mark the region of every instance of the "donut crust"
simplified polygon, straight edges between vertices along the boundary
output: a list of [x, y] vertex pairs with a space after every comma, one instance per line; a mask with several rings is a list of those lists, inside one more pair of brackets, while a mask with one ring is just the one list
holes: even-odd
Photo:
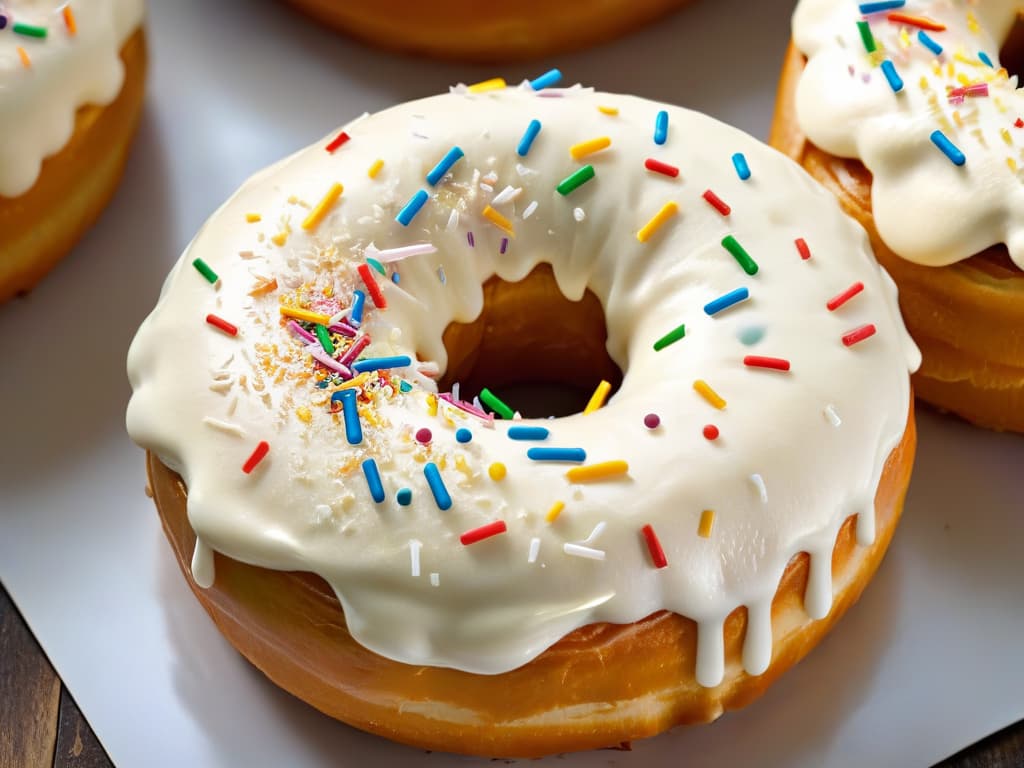
[[809, 570], [809, 555], [799, 552], [786, 567], [772, 605], [773, 653], [768, 671], [754, 678], [743, 671], [741, 660], [747, 608], [734, 609], [725, 622], [726, 673], [722, 685], [703, 689], [695, 680], [697, 625], [691, 620], [663, 610], [629, 625], [592, 624], [573, 631], [528, 664], [504, 674], [488, 676], [444, 668], [412, 666], [386, 659], [359, 645], [348, 633], [341, 607], [326, 581], [307, 573], [273, 571], [245, 564], [216, 553], [214, 586], [204, 590], [193, 581], [190, 564], [196, 538], [186, 512], [187, 491], [181, 478], [150, 452], [146, 453], [149, 481], [167, 538], [190, 587], [224, 636], [273, 682], [329, 715], [364, 730], [423, 749], [502, 757], [535, 757], [560, 752], [608, 747], [659, 733], [679, 724], [708, 722], [759, 697], [778, 676], [806, 655], [856, 600], [882, 560], [901, 512], [917, 444], [912, 403], [903, 438], [886, 460], [875, 499], [877, 535], [871, 547], [856, 545], [855, 515], [843, 522], [833, 552], [834, 603], [828, 617], [812, 621], [803, 610], [803, 598]]
[[142, 109], [147, 56], [144, 29], [140, 26], [121, 48], [120, 56], [125, 68], [125, 79], [118, 96], [107, 106], [85, 105], [77, 109], [72, 136], [62, 149], [43, 161], [39, 177], [27, 192], [14, 198], [0, 196], [0, 302], [29, 291], [66, 255], [99, 217], [117, 189]]
[[958, 263], [940, 267], [923, 266], [903, 259], [886, 246], [876, 229], [871, 204], [871, 173], [859, 160], [836, 157], [816, 147], [801, 133], [796, 116], [796, 88], [807, 60], [791, 42], [784, 61], [769, 143], [801, 164], [814, 178], [835, 194], [844, 210], [858, 220], [868, 233], [876, 256], [898, 285], [904, 322], [923, 353], [923, 364], [912, 380], [918, 397], [944, 411], [952, 412], [977, 425], [998, 430], [1024, 432], [1024, 273], [1011, 262], [1005, 245], [993, 246]]

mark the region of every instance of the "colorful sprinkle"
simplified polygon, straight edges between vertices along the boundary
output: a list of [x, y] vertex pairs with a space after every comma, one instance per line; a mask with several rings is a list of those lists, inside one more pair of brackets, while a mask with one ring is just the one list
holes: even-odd
[[826, 306], [829, 311], [834, 311], [864, 290], [864, 286], [862, 282], [856, 282], [844, 291], [831, 299], [827, 302]]
[[429, 462], [424, 465], [424, 474], [432, 494], [438, 507], [443, 511], [450, 509], [452, 505], [452, 501], [436, 463]]
[[966, 162], [966, 158], [963, 152], [957, 147], [953, 143], [941, 130], [935, 130], [930, 137], [933, 144], [956, 166], [963, 166]]
[[366, 263], [382, 276], [387, 277], [387, 271], [384, 265], [378, 260], [371, 257], [366, 257]]
[[592, 165], [589, 164], [582, 167], [561, 181], [556, 187], [556, 191], [563, 196], [567, 196], [581, 186], [595, 177], [595, 171]]
[[547, 439], [550, 433], [548, 429], [544, 427], [534, 426], [511, 426], [507, 433], [509, 439], [521, 441], [538, 441]]
[[703, 193], [702, 197], [723, 216], [729, 216], [731, 212], [731, 207], [718, 197], [712, 190], [708, 189]]
[[917, 35], [919, 42], [937, 56], [942, 54], [944, 48], [927, 34], [924, 30], [920, 30]]
[[17, 22], [15, 22], [12, 28], [14, 33], [29, 37], [38, 38], [46, 38], [48, 33], [45, 27]]
[[339, 183], [334, 183], [325, 195], [304, 220], [301, 225], [303, 229], [308, 230], [315, 229], [321, 222], [343, 193], [343, 185]]
[[72, 9], [70, 5], [66, 5], [62, 11], [62, 16], [69, 35], [73, 37], [77, 35], [77, 22]]
[[219, 279], [218, 275], [209, 266], [203, 259], [197, 257], [193, 260], [192, 264], [197, 271], [211, 284], [216, 284]]
[[344, 144], [349, 141], [351, 137], [344, 131], [341, 131], [336, 137], [325, 146], [325, 150], [329, 153], [333, 153]]
[[349, 322], [356, 328], [360, 327], [363, 321], [365, 305], [366, 293], [360, 290], [354, 290], [352, 304], [349, 311]]
[[780, 358], [763, 356], [749, 355], [744, 357], [743, 361], [745, 365], [749, 367], [760, 368], [785, 372], [790, 370], [791, 366], [790, 361]]
[[847, 333], [842, 336], [842, 341], [845, 346], [850, 347], [876, 334], [877, 330], [874, 324], [865, 324]]
[[707, 315], [713, 316], [737, 304], [749, 299], [749, 289], [745, 287], [740, 287], [721, 296], [715, 299], [704, 306], [704, 310]]
[[254, 469], [260, 464], [267, 455], [270, 449], [268, 441], [260, 441], [252, 453], [245, 462], [242, 467], [242, 471], [246, 474], [251, 474]]
[[904, 88], [904, 82], [896, 70], [894, 65], [891, 60], [884, 60], [881, 65], [881, 70], [891, 88], [894, 93], [898, 93]]
[[31, 59], [29, 55], [25, 49], [21, 46], [17, 46], [16, 49], [21, 63], [23, 67], [27, 69], [31, 68]]
[[735, 153], [732, 157], [732, 162], [740, 180], [745, 181], [751, 177], [751, 172], [747, 161], [743, 153]]
[[358, 266], [357, 271], [367, 289], [367, 292], [371, 298], [375, 306], [380, 309], [387, 309], [387, 303], [385, 298], [378, 283], [374, 277], [368, 264], [362, 264]]
[[563, 548], [564, 554], [596, 560], [603, 561], [606, 555], [604, 551], [578, 544], [572, 543], [564, 543]]
[[417, 430], [415, 437], [416, 441], [425, 445], [430, 443], [432, 439], [432, 433], [430, 429], [425, 427]]
[[405, 355], [376, 358], [369, 358], [355, 362], [352, 366], [353, 371], [359, 373], [367, 371], [383, 370], [395, 368], [409, 367], [412, 363], [411, 357]]
[[611, 137], [604, 136], [577, 143], [570, 148], [570, 154], [573, 159], [578, 160], [589, 155], [605, 149], [611, 145]]
[[648, 241], [658, 229], [662, 227], [667, 221], [678, 214], [679, 208], [678, 204], [674, 201], [669, 201], [663, 205], [661, 209], [638, 231], [636, 237], [639, 242], [644, 243]]
[[811, 257], [811, 252], [807, 243], [802, 237], [795, 240], [795, 245], [802, 260], [809, 260]]
[[497, 396], [487, 388], [483, 388], [479, 395], [480, 401], [503, 419], [512, 419], [515, 415], [513, 410]]
[[466, 88], [469, 93], [481, 93], [490, 91], [499, 90], [506, 88], [506, 81], [502, 78], [496, 77], [470, 85]]
[[536, 78], [529, 83], [531, 87], [534, 91], [539, 91], [557, 84], [562, 78], [562, 73], [556, 67]]
[[527, 450], [527, 457], [532, 460], [537, 461], [580, 462], [586, 461], [586, 451], [582, 448], [535, 447], [533, 447]]
[[499, 482], [507, 476], [507, 468], [502, 462], [494, 462], [488, 466], [488, 474], [491, 479], [496, 482]]
[[401, 506], [409, 506], [412, 501], [412, 490], [406, 487], [398, 490], [396, 494], [396, 501]]
[[352, 364], [358, 356], [371, 342], [370, 336], [364, 335], [358, 338], [350, 345], [341, 358], [339, 362], [346, 366]]
[[943, 24], [935, 21], [926, 17], [906, 14], [906, 13], [895, 12], [887, 15], [887, 20], [893, 23], [904, 24], [924, 30], [937, 31], [945, 31], [947, 27]]
[[570, 482], [579, 483], [598, 481], [610, 478], [615, 478], [628, 472], [628, 463], [623, 460], [613, 460], [590, 465], [570, 468], [565, 475]]
[[657, 429], [661, 423], [660, 417], [654, 413], [649, 413], [644, 416], [643, 422], [645, 427], [651, 430]]
[[662, 546], [653, 528], [650, 524], [646, 524], [641, 529], [641, 533], [646, 543], [654, 566], [659, 569], [666, 567], [668, 563]]
[[601, 105], [598, 105], [597, 110], [603, 114], [610, 116], [616, 116], [619, 114], [619, 110], [617, 107]]
[[328, 330], [324, 325], [317, 324], [314, 328], [314, 330], [316, 337], [324, 351], [329, 355], [334, 355], [335, 349]]
[[487, 205], [482, 212], [482, 216], [511, 237], [514, 237], [514, 232], [512, 222], [506, 217], [490, 205]]
[[285, 306], [281, 305], [279, 309], [281, 315], [294, 318], [297, 320], [312, 323], [317, 323], [325, 325], [330, 325], [330, 318], [328, 315], [294, 307]]
[[710, 405], [719, 410], [723, 410], [727, 404], [725, 400], [703, 380], [697, 379], [693, 384], [694, 390], [704, 398]]
[[710, 538], [712, 533], [715, 520], [715, 513], [711, 510], [703, 510], [698, 527], [698, 535], [703, 538]]
[[654, 135], [654, 142], [658, 145], [664, 145], [667, 140], [669, 120], [669, 116], [667, 111], [661, 109], [656, 116]]
[[861, 3], [859, 6], [860, 13], [865, 15], [875, 13], [897, 9], [905, 6], [905, 0], [877, 0], [879, 1]]
[[464, 157], [464, 152], [459, 146], [453, 146], [426, 176], [426, 181], [432, 186], [436, 186], [444, 177], [457, 161]]
[[463, 545], [468, 546], [474, 544], [483, 540], [507, 532], [507, 527], [505, 522], [499, 520], [465, 532], [460, 537], [460, 541]]
[[360, 418], [357, 405], [358, 395], [355, 389], [349, 388], [332, 393], [332, 403], [341, 401], [343, 418], [347, 442], [351, 445], [358, 445], [362, 443], [363, 437]]
[[685, 337], [685, 323], [669, 332], [655, 342], [653, 346], [655, 351], [660, 351]]
[[644, 167], [648, 170], [673, 178], [677, 178], [680, 172], [680, 168], [652, 158], [645, 159]]
[[362, 467], [372, 498], [376, 503], [380, 503], [384, 501], [386, 496], [377, 464], [373, 458], [369, 458], [362, 462]]
[[419, 190], [406, 204], [399, 212], [396, 217], [396, 221], [404, 226], [408, 226], [416, 215], [417, 215], [429, 198], [429, 193], [425, 190]]
[[248, 223], [257, 223], [262, 220], [262, 216], [258, 213], [247, 213], [245, 216], [245, 221]]
[[206, 322], [222, 331], [230, 336], [236, 336], [238, 333], [238, 328], [233, 324], [214, 314], [208, 314], [206, 317]]
[[534, 141], [541, 130], [542, 125], [539, 120], [533, 119], [528, 125], [517, 147], [517, 154], [522, 157], [526, 157], [530, 150]]
[[587, 415], [597, 411], [604, 405], [611, 389], [611, 385], [608, 381], [602, 380], [598, 385], [584, 409], [582, 414]]
[[469, 429], [465, 428], [459, 428], [455, 434], [456, 441], [461, 444], [465, 444], [471, 442], [472, 438], [472, 433]]
[[556, 501], [546, 514], [545, 519], [548, 524], [553, 523], [559, 516], [566, 506], [563, 501]]
[[375, 179], [384, 165], [384, 160], [379, 158], [374, 161], [368, 169], [367, 174], [370, 179]]
[[858, 21], [857, 24], [863, 44], [867, 53], [874, 53], [877, 49], [877, 44], [872, 33], [868, 22], [864, 21]]
[[722, 240], [721, 244], [735, 259], [747, 274], [753, 276], [758, 272], [758, 266], [736, 239], [733, 235], [728, 235]]

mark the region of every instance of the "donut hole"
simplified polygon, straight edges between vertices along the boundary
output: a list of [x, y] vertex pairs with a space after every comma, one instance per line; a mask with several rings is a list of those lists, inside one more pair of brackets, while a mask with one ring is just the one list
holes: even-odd
[[448, 391], [458, 382], [460, 399], [470, 401], [486, 387], [526, 418], [562, 417], [581, 412], [602, 380], [609, 381], [613, 394], [621, 384], [623, 374], [606, 350], [607, 331], [602, 304], [589, 289], [579, 301], [571, 301], [561, 293], [550, 265], [541, 264], [521, 281], [508, 282], [495, 277], [483, 284], [484, 300], [482, 313], [472, 323], [450, 323], [444, 333], [443, 340], [448, 353], [448, 367], [439, 381], [440, 391]]
[[1000, 51], [1000, 64], [1007, 70], [1010, 75], [1024, 76], [1024, 15], [1018, 13], [1015, 22], [1004, 42]]

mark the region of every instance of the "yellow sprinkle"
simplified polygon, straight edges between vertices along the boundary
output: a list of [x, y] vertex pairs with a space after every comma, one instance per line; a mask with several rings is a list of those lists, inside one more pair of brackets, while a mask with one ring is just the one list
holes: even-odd
[[283, 230], [271, 237], [271, 241], [276, 245], [280, 247], [284, 246], [288, 238], [288, 232]]
[[433, 394], [428, 394], [427, 399], [427, 407], [428, 415], [432, 417], [436, 417], [438, 412], [438, 398]]
[[1007, 157], [1007, 164], [1012, 173], [1017, 171], [1017, 164], [1013, 157]]
[[911, 38], [905, 27], [900, 32], [900, 42], [901, 46], [904, 50], [908, 49], [911, 45]]
[[703, 380], [695, 380], [693, 387], [706, 401], [718, 410], [723, 410], [727, 404], [725, 400], [716, 392]]
[[980, 28], [976, 18], [973, 12], [969, 12], [967, 16], [968, 26], [969, 31], [973, 34], [977, 34]]
[[383, 159], [377, 159], [373, 163], [368, 170], [368, 174], [369, 178], [374, 179], [378, 175], [384, 164]]
[[514, 231], [511, 221], [488, 204], [483, 211], [482, 215], [511, 237], [514, 237]]
[[28, 53], [22, 46], [18, 46], [16, 49], [22, 65], [25, 68], [31, 68], [31, 60]]
[[614, 460], [595, 464], [575, 467], [567, 471], [566, 476], [570, 482], [580, 483], [600, 480], [628, 473], [628, 463], [623, 460]]
[[972, 82], [970, 78], [966, 74], [962, 73], [958, 73], [956, 79], [961, 85], [965, 87], [969, 86]]
[[468, 477], [472, 477], [472, 471], [466, 461], [465, 456], [461, 454], [457, 454], [455, 458], [455, 463], [456, 469], [464, 474]]
[[310, 230], [316, 228], [330, 209], [336, 202], [343, 192], [343, 188], [342, 184], [335, 182], [302, 223], [303, 229]]
[[611, 116], [617, 116], [619, 113], [619, 109], [616, 107], [599, 105], [597, 109], [603, 114]]
[[1006, 144], [1012, 146], [1013, 142], [1010, 132], [1004, 126], [1000, 132], [1003, 139]]
[[364, 372], [338, 386], [337, 389], [339, 390], [351, 388], [360, 387], [371, 377], [372, 372]]
[[334, 292], [334, 286], [329, 284], [323, 288], [322, 293], [324, 296], [329, 298], [333, 296]]
[[610, 391], [611, 387], [609, 382], [602, 380], [595, 390], [588, 403], [583, 411], [584, 416], [600, 409], [604, 404]]
[[545, 519], [549, 524], [554, 522], [562, 512], [565, 506], [564, 502], [560, 501], [555, 502], [547, 513]]
[[506, 81], [499, 77], [479, 82], [468, 86], [467, 90], [471, 93], [479, 93], [496, 90], [504, 89], [506, 86]]
[[330, 317], [327, 315], [299, 308], [281, 305], [279, 309], [281, 315], [304, 321], [325, 325], [329, 325]]
[[926, 76], [922, 75], [919, 82], [920, 89], [924, 92], [927, 92], [929, 88], [929, 84], [928, 80]]
[[713, 529], [715, 518], [715, 513], [711, 510], [704, 510], [702, 513], [698, 529], [698, 535], [704, 538], [710, 538]]
[[246, 213], [245, 218], [246, 222], [251, 223], [261, 222], [261, 215], [257, 213]]
[[675, 201], [669, 201], [637, 232], [637, 239], [642, 243], [647, 242], [659, 228], [678, 213], [679, 207]]
[[610, 137], [604, 136], [577, 143], [570, 148], [570, 153], [573, 158], [578, 160], [589, 155], [607, 148], [611, 145], [611, 141]]
[[961, 116], [958, 110], [954, 110], [952, 115], [954, 121], [958, 127], [963, 127], [963, 121]]
[[312, 412], [308, 407], [302, 406], [296, 409], [296, 415], [299, 420], [307, 424], [311, 423], [312, 419]]
[[502, 462], [493, 462], [488, 469], [488, 473], [491, 479], [497, 482], [503, 480], [507, 474], [507, 468]]

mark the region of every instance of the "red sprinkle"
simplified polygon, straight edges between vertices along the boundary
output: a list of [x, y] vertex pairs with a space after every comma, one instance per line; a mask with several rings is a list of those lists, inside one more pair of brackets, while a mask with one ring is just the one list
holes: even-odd
[[781, 371], [790, 371], [790, 361], [780, 358], [750, 355], [744, 357], [743, 363], [750, 367], [764, 368]]
[[710, 441], [714, 441], [719, 437], [720, 433], [719, 429], [714, 425], [708, 424], [703, 429], [703, 436]]
[[374, 304], [378, 308], [383, 309], [387, 308], [387, 303], [378, 283], [374, 277], [368, 264], [362, 264], [356, 269], [363, 281]]
[[418, 442], [422, 444], [427, 444], [431, 442], [432, 438], [432, 431], [428, 428], [421, 428], [416, 432], [415, 437]]
[[206, 317], [206, 322], [211, 325], [219, 329], [230, 336], [236, 336], [238, 332], [238, 327], [214, 314], [208, 314]]
[[842, 336], [842, 341], [845, 346], [850, 347], [874, 335], [877, 331], [875, 324], [866, 324], [855, 329]]
[[1020, 128], [1024, 128], [1024, 119], [1018, 117], [1014, 123], [1015, 127]]
[[731, 208], [715, 194], [712, 190], [708, 189], [703, 194], [703, 198], [723, 216], [728, 216], [731, 212]]
[[796, 247], [802, 259], [807, 260], [811, 258], [811, 253], [809, 247], [803, 238], [798, 238], [795, 242]]
[[674, 178], [678, 177], [680, 172], [679, 168], [652, 158], [645, 159], [645, 168], [651, 171]]
[[244, 464], [241, 471], [249, 475], [265, 457], [268, 453], [270, 448], [269, 444], [265, 441], [261, 441]]
[[932, 31], [944, 31], [947, 27], [943, 24], [922, 16], [914, 16], [909, 14], [898, 12], [894, 12], [887, 15], [887, 20], [894, 23], [901, 23], [910, 26]]
[[661, 544], [651, 525], [647, 524], [641, 528], [641, 532], [646, 542], [654, 566], [659, 569], [667, 566], [668, 562]]
[[351, 365], [362, 351], [372, 342], [368, 335], [364, 335], [354, 341], [337, 362], [347, 367]]
[[499, 520], [480, 527], [467, 531], [460, 536], [460, 542], [464, 545], [468, 546], [496, 535], [506, 532], [507, 529], [505, 521]]
[[327, 144], [325, 148], [327, 152], [332, 153], [334, 152], [352, 138], [344, 131], [341, 131], [337, 137]]
[[839, 294], [828, 301], [826, 306], [829, 311], [834, 311], [864, 290], [864, 286], [862, 282], [856, 282], [850, 286], [847, 290]]

